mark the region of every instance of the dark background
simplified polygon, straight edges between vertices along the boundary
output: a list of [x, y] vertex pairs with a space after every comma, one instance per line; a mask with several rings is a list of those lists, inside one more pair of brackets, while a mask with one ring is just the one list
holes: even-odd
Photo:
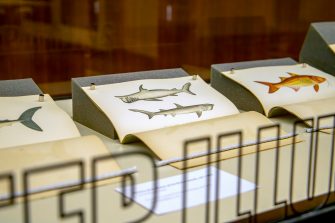
[[299, 52], [311, 22], [335, 21], [335, 0], [329, 0], [165, 0], [23, 0], [1, 0], [0, 5], [0, 79], [13, 79], [30, 77], [35, 80], [45, 93], [49, 93], [56, 97], [71, 94], [70, 83], [71, 77], [95, 75], [134, 71], [181, 67], [192, 74], [199, 74], [205, 79], [209, 81], [210, 65], [217, 63], [288, 57], [298, 60]]

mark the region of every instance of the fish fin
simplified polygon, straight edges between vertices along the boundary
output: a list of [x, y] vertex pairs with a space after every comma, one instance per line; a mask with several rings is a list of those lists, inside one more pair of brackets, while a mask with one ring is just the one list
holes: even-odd
[[296, 92], [298, 92], [300, 88], [301, 87], [289, 87], [292, 89]]
[[287, 77], [279, 77], [281, 81], [283, 81], [289, 78]]
[[300, 75], [294, 73], [288, 72], [287, 72], [291, 77], [298, 76]]
[[42, 132], [43, 131], [39, 125], [32, 120], [32, 118], [37, 110], [41, 109], [40, 105], [39, 107], [37, 107], [31, 108], [22, 113], [18, 120], [25, 126], [33, 130], [40, 131]]
[[114, 97], [118, 98], [125, 103], [132, 103], [136, 101], [138, 101], [138, 99], [132, 98], [130, 98], [126, 96], [116, 96]]
[[197, 95], [191, 91], [190, 90], [191, 83], [187, 82], [188, 83], [184, 84], [181, 90], [183, 92], [188, 93], [192, 95]]
[[162, 100], [154, 98], [150, 98], [152, 99], [144, 99], [142, 100], [149, 101], [162, 101]]
[[148, 89], [144, 89], [143, 86], [143, 85], [142, 83], [139, 87], [139, 91], [147, 90]]
[[316, 92], [318, 92], [319, 88], [319, 85], [317, 84], [316, 83], [313, 87]]
[[155, 117], [155, 114], [156, 113], [147, 111], [135, 109], [129, 109], [130, 111], [137, 112], [144, 114], [146, 114], [150, 120], [154, 115]]
[[269, 89], [268, 93], [270, 93], [270, 94], [275, 92], [279, 90], [279, 87], [278, 87], [272, 83], [267, 82], [255, 81], [253, 82], [259, 83], [265, 85], [269, 87]]
[[202, 113], [201, 111], [197, 111], [196, 113], [199, 119], [201, 117]]
[[184, 107], [176, 103], [174, 103], [177, 108], [182, 108]]

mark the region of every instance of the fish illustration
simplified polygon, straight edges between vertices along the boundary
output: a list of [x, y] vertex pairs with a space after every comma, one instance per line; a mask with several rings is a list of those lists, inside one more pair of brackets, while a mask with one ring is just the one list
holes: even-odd
[[182, 92], [187, 93], [193, 95], [197, 95], [189, 90], [191, 83], [187, 82], [189, 83], [184, 84], [182, 88], [180, 89], [172, 88], [174, 89], [155, 89], [151, 90], [145, 89], [144, 90], [143, 85], [140, 85], [139, 90], [138, 92], [128, 95], [120, 96], [116, 96], [114, 97], [120, 98], [123, 102], [128, 103], [132, 103], [140, 100], [153, 101], [161, 101], [161, 100], [157, 98], [160, 98], [168, 96], [177, 96], [177, 94]]
[[14, 120], [0, 120], [0, 128], [3, 127], [10, 126], [17, 123], [20, 123], [29, 128], [33, 130], [39, 131], [43, 131], [32, 119], [32, 118], [37, 110], [41, 109], [41, 107], [33, 107], [35, 108], [31, 108], [23, 112], [18, 119]]
[[269, 87], [269, 89], [268, 93], [273, 93], [277, 91], [282, 87], [288, 87], [292, 89], [297, 92], [301, 87], [305, 87], [312, 86], [317, 93], [319, 89], [319, 84], [322, 83], [327, 80], [326, 78], [318, 76], [308, 75], [301, 75], [294, 73], [286, 72], [291, 76], [289, 77], [278, 77], [282, 80], [281, 81], [277, 83], [273, 83], [258, 81], [254, 82], [259, 83], [265, 85]]
[[165, 116], [170, 115], [173, 117], [179, 114], [185, 114], [192, 113], [196, 113], [199, 119], [201, 116], [203, 111], [208, 111], [213, 109], [214, 105], [212, 104], [202, 104], [186, 106], [182, 106], [178, 104], [175, 103], [176, 108], [164, 110], [165, 109], [161, 109], [157, 112], [153, 112], [135, 109], [129, 109], [130, 111], [142, 113], [148, 115], [149, 119], [150, 119], [157, 115], [163, 115]]

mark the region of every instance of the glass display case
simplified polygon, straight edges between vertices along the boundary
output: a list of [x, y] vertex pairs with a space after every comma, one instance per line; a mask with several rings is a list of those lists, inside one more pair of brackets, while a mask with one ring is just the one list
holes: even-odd
[[334, 215], [335, 87], [335, 0], [287, 0], [211, 0], [207, 1], [193, 0], [0, 0], [0, 218], [0, 222], [57, 222], [69, 220], [81, 222], [237, 222], [263, 222], [287, 220], [291, 222], [315, 219], [322, 215]]

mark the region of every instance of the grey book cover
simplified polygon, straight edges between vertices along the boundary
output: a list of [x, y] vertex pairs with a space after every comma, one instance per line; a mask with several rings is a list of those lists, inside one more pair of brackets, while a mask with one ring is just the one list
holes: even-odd
[[300, 62], [307, 63], [321, 70], [330, 74], [335, 75], [335, 52], [329, 47], [335, 44], [335, 22], [321, 22], [319, 23], [312, 23], [309, 28], [302, 47], [300, 53], [300, 59], [299, 57]]
[[278, 59], [273, 59], [250, 61], [243, 62], [229, 63], [215, 64], [211, 66], [211, 86], [227, 97], [230, 100], [240, 109], [246, 111], [256, 111], [264, 114], [263, 108], [261, 104], [255, 96], [247, 89], [241, 85], [230, 79], [224, 76], [221, 72], [228, 71], [235, 69], [235, 70], [266, 66], [291, 65], [298, 63], [296, 61], [290, 58], [280, 58]]

